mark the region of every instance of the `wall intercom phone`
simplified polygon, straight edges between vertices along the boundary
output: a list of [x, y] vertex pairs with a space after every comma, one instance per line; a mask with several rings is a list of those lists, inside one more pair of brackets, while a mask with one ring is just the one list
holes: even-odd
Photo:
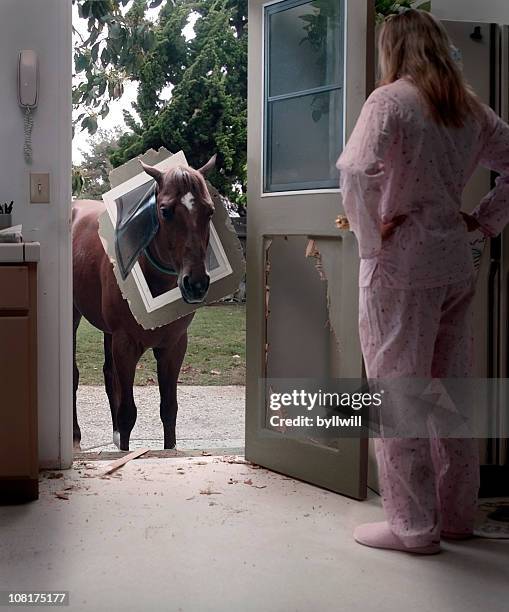
[[32, 163], [32, 144], [33, 110], [37, 107], [39, 91], [39, 67], [37, 54], [31, 50], [23, 50], [19, 53], [18, 68], [18, 100], [20, 105], [24, 110], [24, 127], [25, 133], [24, 156], [27, 164]]

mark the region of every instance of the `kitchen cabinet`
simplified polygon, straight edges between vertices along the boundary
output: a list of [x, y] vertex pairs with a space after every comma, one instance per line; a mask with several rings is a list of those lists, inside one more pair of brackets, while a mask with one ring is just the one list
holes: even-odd
[[37, 383], [37, 261], [39, 257], [38, 245], [2, 245], [0, 247], [0, 503], [16, 503], [38, 499], [38, 488]]

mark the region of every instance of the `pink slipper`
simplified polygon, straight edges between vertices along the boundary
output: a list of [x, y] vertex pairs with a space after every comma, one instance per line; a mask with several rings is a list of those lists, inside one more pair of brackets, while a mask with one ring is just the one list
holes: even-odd
[[364, 524], [357, 527], [354, 532], [354, 539], [360, 544], [371, 547], [385, 549], [396, 550], [409, 553], [429, 555], [439, 553], [441, 549], [439, 542], [433, 542], [427, 546], [417, 547], [409, 547], [405, 546], [401, 539], [396, 536], [390, 529], [387, 522], [377, 522]]

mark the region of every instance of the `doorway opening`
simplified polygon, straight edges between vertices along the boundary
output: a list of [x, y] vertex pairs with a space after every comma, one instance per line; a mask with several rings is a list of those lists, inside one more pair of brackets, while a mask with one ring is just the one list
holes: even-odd
[[[75, 199], [99, 200], [110, 189], [109, 172], [152, 148], [165, 147], [173, 153], [183, 149], [190, 165], [197, 168], [203, 158], [219, 153], [218, 169], [210, 177], [210, 181], [225, 198], [229, 215], [241, 244], [245, 243], [246, 134], [241, 121], [246, 115], [247, 91], [247, 2], [230, 7], [227, 14], [213, 8], [173, 7], [172, 3], [153, 1], [142, 8], [135, 2], [73, 2], [74, 58], [74, 107], [73, 186]], [[189, 343], [178, 381], [177, 449], [183, 451], [218, 451], [222, 448], [243, 453], [244, 444], [245, 378], [245, 285], [243, 281], [237, 292], [217, 304], [199, 309], [189, 329]], [[81, 432], [81, 452], [90, 456], [118, 451], [112, 440], [112, 422], [103, 373], [104, 354], [102, 333], [83, 317], [77, 333], [77, 364], [81, 375], [77, 396], [77, 411]], [[138, 409], [137, 420], [130, 439], [130, 450], [145, 446], [157, 451], [164, 448], [156, 361], [150, 349], [141, 358], [136, 367], [134, 398]], [[195, 92], [184, 87], [192, 71], [202, 63], [205, 84], [199, 100], [194, 99]], [[210, 101], [219, 94], [214, 88], [219, 78], [224, 83], [217, 109], [226, 125], [219, 134], [216, 117], [210, 110]], [[159, 140], [146, 140], [148, 129], [155, 121], [160, 123]], [[221, 46], [226, 35], [230, 44], [220, 49], [214, 39], [221, 21]], [[218, 48], [212, 65], [206, 55], [207, 44]], [[182, 53], [167, 58], [167, 47], [172, 45]], [[176, 25], [167, 27], [178, 9], [182, 13]], [[236, 54], [235, 71], [228, 69], [232, 53]], [[179, 133], [165, 124], [179, 126]], [[218, 142], [223, 142], [223, 150], [218, 150]]]

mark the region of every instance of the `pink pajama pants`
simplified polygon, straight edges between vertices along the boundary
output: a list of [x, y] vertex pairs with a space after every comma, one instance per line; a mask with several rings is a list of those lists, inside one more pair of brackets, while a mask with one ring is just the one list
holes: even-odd
[[[473, 280], [427, 289], [396, 289], [383, 287], [376, 276], [369, 287], [360, 287], [360, 311], [359, 324], [361, 344], [368, 378], [438, 378], [467, 377], [471, 376], [472, 342], [470, 307], [474, 291]], [[479, 484], [478, 444], [475, 439], [420, 438], [379, 438], [375, 440], [381, 494], [384, 508], [390, 528], [408, 547], [425, 546], [440, 539], [440, 532], [469, 533], [473, 528]]]

